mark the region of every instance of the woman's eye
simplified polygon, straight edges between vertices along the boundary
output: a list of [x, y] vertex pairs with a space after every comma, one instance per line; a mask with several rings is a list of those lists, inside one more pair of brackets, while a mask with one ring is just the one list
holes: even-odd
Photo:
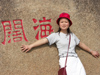
[[64, 23], [69, 23], [67, 21]]

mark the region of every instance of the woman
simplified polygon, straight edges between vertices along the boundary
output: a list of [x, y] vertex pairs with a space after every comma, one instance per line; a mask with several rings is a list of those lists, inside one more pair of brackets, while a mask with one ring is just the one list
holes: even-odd
[[66, 71], [67, 69], [67, 74], [70, 75], [86, 75], [86, 73], [84, 67], [79, 58], [76, 52], [75, 53], [75, 49], [76, 45], [77, 45], [88, 52], [90, 52], [95, 58], [99, 57], [99, 53], [96, 51], [94, 51], [92, 50], [79, 40], [77, 36], [73, 33], [71, 32], [69, 27], [72, 25], [72, 21], [70, 19], [70, 15], [67, 13], [61, 13], [59, 17], [56, 22], [57, 22], [57, 23], [59, 27], [59, 28], [58, 32], [54, 33], [56, 32], [50, 34], [50, 35], [46, 37], [39, 40], [38, 40], [32, 44], [28, 45], [23, 45], [21, 46], [22, 50], [22, 51], [27, 52], [33, 48], [34, 47], [39, 46], [43, 44], [48, 43], [49, 45], [53, 45], [51, 44], [56, 43], [57, 49], [58, 47], [59, 57], [59, 62], [60, 68], [64, 67], [65, 66], [65, 62], [68, 48], [69, 40], [69, 34], [71, 35], [71, 39], [68, 55], [67, 62], [66, 66], [67, 64]]

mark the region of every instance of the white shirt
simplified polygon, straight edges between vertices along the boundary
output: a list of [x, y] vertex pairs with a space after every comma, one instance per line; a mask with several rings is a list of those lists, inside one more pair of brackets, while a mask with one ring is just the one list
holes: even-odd
[[[45, 37], [47, 38], [49, 42], [48, 43], [49, 46], [55, 43], [57, 47], [59, 54], [60, 57], [66, 56], [67, 55], [69, 40], [69, 35], [66, 34], [62, 32], [61, 31], [59, 35], [59, 32], [55, 32], [51, 33], [49, 36]], [[80, 41], [77, 36], [73, 33], [71, 33], [71, 40], [69, 50], [68, 56], [78, 56], [75, 51], [76, 44], [77, 45], [78, 45]]]

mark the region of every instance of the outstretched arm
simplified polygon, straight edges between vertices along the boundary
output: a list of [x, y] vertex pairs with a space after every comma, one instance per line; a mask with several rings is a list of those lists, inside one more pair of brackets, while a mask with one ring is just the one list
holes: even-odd
[[34, 47], [36, 47], [46, 43], [48, 43], [48, 39], [47, 38], [43, 38], [39, 40], [38, 40], [35, 42], [29, 45], [23, 45], [21, 46], [21, 50], [24, 52], [28, 52], [30, 50]]
[[80, 43], [78, 45], [79, 47], [91, 53], [95, 58], [100, 56], [100, 54], [96, 51], [91, 50], [90, 48], [80, 41]]

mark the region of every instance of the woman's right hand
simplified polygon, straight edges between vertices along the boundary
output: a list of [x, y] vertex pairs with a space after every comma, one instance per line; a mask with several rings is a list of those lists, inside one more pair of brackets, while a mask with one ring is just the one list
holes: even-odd
[[25, 52], [26, 52], [30, 51], [32, 47], [30, 46], [32, 45], [22, 45], [21, 48], [22, 51]]

